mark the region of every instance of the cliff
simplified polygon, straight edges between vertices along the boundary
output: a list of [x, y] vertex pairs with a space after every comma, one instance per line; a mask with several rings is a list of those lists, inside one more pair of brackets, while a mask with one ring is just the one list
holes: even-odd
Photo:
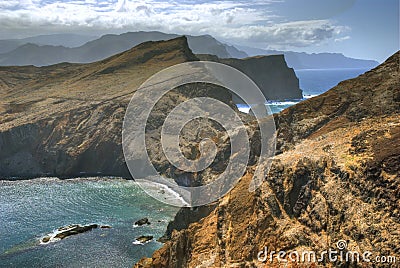
[[[318, 254], [327, 249], [338, 250], [338, 241], [343, 240], [346, 245], [344, 252], [371, 252], [370, 259], [375, 262], [377, 256], [399, 256], [400, 252], [400, 167], [399, 163], [400, 157], [400, 82], [399, 63], [400, 51], [380, 66], [356, 78], [345, 81], [322, 95], [308, 100], [285, 110], [276, 116], [280, 152], [274, 159], [271, 169], [260, 187], [254, 192], [247, 192], [252, 173], [251, 168], [230, 193], [223, 197], [209, 215], [179, 231], [172, 231], [171, 239], [150, 258], [143, 258], [135, 267], [282, 267], [276, 257], [278, 251], [294, 252], [314, 251]], [[324, 262], [303, 264], [289, 259], [287, 254], [283, 259], [288, 260], [287, 267], [333, 267], [391, 267], [392, 263], [360, 263], [335, 261], [330, 263], [325, 254]], [[271, 263], [267, 257], [265, 262], [259, 261], [256, 256], [266, 248], [276, 253]]]
[[[198, 60], [188, 47], [186, 37], [181, 37], [170, 41], [150, 42], [144, 43], [132, 49], [101, 61], [88, 64], [72, 64], [66, 63], [40, 68], [32, 66], [16, 67], [0, 67], [0, 177], [35, 177], [42, 176], [75, 177], [90, 175], [106, 175], [130, 177], [124, 162], [121, 144], [122, 123], [128, 102], [139, 85], [153, 74], [167, 67], [184, 62]], [[230, 102], [230, 94], [221, 93], [220, 98]], [[174, 107], [174, 101], [170, 101], [170, 107]]]
[[[302, 91], [299, 87], [299, 81], [293, 69], [288, 67], [283, 55], [261, 56], [238, 59], [231, 58], [227, 59], [221, 59], [212, 55], [197, 55], [200, 60], [205, 60], [219, 62], [233, 67], [241, 71], [250, 77], [257, 85], [263, 93], [267, 101], [268, 100], [303, 99]], [[235, 95], [233, 101], [238, 104], [244, 102]]]

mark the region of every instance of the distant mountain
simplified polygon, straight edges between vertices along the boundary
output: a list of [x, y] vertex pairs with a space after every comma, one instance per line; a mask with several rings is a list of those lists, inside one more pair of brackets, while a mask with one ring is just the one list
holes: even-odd
[[264, 55], [271, 55], [284, 54], [284, 55], [289, 67], [296, 69], [323, 69], [346, 68], [364, 68], [368, 69], [376, 67], [379, 63], [377, 61], [371, 60], [356, 59], [347, 57], [342, 54], [338, 53], [314, 53], [310, 54], [302, 52], [283, 51], [273, 50], [267, 50], [243, 46], [236, 46], [245, 51], [249, 56]]
[[42, 35], [20, 39], [10, 39], [0, 40], [0, 53], [6, 53], [16, 49], [20, 46], [30, 43], [38, 45], [65, 46], [63, 47], [76, 47], [81, 46], [88, 42], [98, 38], [98, 36], [90, 36], [75, 34], [53, 34], [49, 35]]
[[[44, 66], [63, 62], [86, 63], [104, 59], [110, 56], [127, 50], [143, 42], [169, 40], [180, 36], [175, 34], [167, 34], [155, 31], [153, 32], [130, 32], [118, 35], [112, 34], [105, 35], [95, 40], [90, 41], [78, 47], [69, 48], [64, 46], [44, 45], [37, 44], [46, 41], [48, 44], [52, 39], [48, 36], [41, 36], [30, 39], [31, 43], [22, 45], [9, 52], [0, 54], [0, 65], [6, 66], [15, 65], [27, 65]], [[187, 36], [190, 47], [195, 54], [212, 54], [222, 58], [238, 57], [242, 58], [248, 55], [232, 46], [225, 45], [209, 35], [203, 35], [201, 36]], [[2, 41], [8, 49], [15, 45], [15, 40], [0, 40], [0, 45]], [[63, 43], [61, 38], [59, 43]], [[76, 38], [76, 42], [80, 38]]]

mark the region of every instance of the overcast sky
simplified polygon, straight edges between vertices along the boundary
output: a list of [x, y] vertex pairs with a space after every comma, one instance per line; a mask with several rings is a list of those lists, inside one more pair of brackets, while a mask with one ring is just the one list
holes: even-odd
[[60, 33], [78, 33], [92, 35], [100, 35], [106, 33], [118, 33], [143, 30], [156, 30], [170, 33], [200, 35], [209, 34], [224, 42], [269, 49], [289, 50], [311, 52], [341, 52], [347, 56], [382, 61], [399, 49], [399, 0], [250, 0], [246, 1], [238, 0], [225, 1], [207, 0], [177, 0], [173, 1], [155, 0], [138, 1], [132, 0], [0, 0], [0, 39], [17, 38], [41, 34]]

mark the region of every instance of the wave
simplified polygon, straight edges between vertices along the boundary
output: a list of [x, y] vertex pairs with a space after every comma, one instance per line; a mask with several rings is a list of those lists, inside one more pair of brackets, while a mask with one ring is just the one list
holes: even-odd
[[289, 100], [285, 101], [269, 101], [265, 104], [268, 105], [283, 106], [294, 105], [298, 103], [303, 100]]
[[304, 99], [308, 99], [321, 95], [319, 94], [306, 94], [308, 95], [303, 95]]
[[134, 245], [144, 245], [151, 242], [151, 239], [150, 241], [142, 242], [136, 240], [131, 243]]
[[177, 201], [176, 205], [184, 207], [189, 207], [190, 205], [183, 197], [182, 195], [172, 189], [172, 188], [165, 184], [147, 180], [137, 180], [136, 183], [144, 190], [149, 194], [154, 197], [154, 194], [158, 196], [162, 194], [163, 198], [155, 198], [160, 201], [164, 200], [169, 201]]

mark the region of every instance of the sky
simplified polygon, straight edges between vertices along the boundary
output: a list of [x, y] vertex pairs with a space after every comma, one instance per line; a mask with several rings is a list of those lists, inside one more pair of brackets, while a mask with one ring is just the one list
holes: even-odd
[[223, 42], [265, 49], [287, 50], [312, 53], [327, 52], [338, 52], [350, 57], [383, 61], [399, 49], [399, 0], [230, 0], [177, 0], [173, 1], [159, 0], [148, 0], [144, 1], [130, 0], [0, 0], [0, 39], [19, 38], [42, 34], [65, 33], [74, 33], [99, 36], [108, 33], [121, 33], [129, 31], [145, 31], [154, 30], [170, 33], [198, 35], [209, 34]]

